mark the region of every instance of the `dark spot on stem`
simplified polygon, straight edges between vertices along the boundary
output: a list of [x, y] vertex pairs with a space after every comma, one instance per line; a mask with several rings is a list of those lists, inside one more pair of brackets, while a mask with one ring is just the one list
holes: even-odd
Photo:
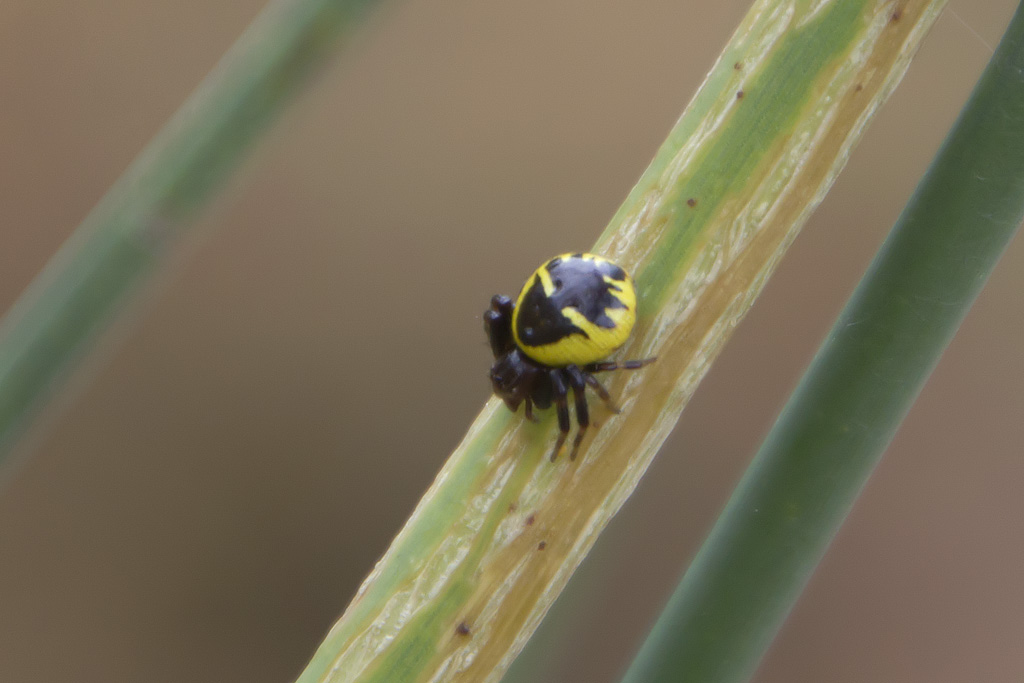
[[465, 621], [461, 621], [456, 628], [456, 633], [462, 636], [466, 636], [470, 634], [470, 629], [468, 625]]
[[546, 541], [540, 541], [538, 544], [537, 548], [539, 551], [543, 551], [546, 547]]
[[736, 98], [738, 99], [742, 99], [744, 96], [745, 92], [741, 90], [736, 93]]
[[738, 71], [741, 70], [743, 66], [742, 62], [737, 61], [734, 65], [733, 68]]
[[901, 8], [897, 8], [891, 15], [891, 21], [896, 22], [900, 20], [903, 16], [903, 12]]
[[530, 514], [525, 520], [525, 525], [528, 526], [532, 525], [535, 521], [535, 516], [534, 514]]
[[686, 203], [689, 207], [694, 208], [697, 204], [697, 200], [694, 198], [689, 198]]

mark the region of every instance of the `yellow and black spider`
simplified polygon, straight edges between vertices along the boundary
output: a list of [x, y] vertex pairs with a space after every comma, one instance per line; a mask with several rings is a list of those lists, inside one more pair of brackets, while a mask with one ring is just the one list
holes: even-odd
[[578, 428], [569, 458], [574, 460], [589, 424], [586, 387], [592, 387], [613, 412], [619, 412], [606, 390], [591, 373], [621, 369], [637, 369], [651, 362], [655, 358], [617, 362], [600, 362], [628, 339], [636, 318], [636, 292], [631, 278], [621, 267], [602, 257], [584, 253], [559, 255], [540, 266], [527, 281], [514, 304], [508, 296], [495, 295], [484, 315], [484, 325], [496, 360], [489, 371], [493, 390], [514, 413], [523, 402], [526, 417], [534, 421], [533, 406], [543, 409], [555, 404], [560, 428], [559, 437], [550, 458], [554, 462], [566, 439], [571, 426], [567, 398], [570, 387], [574, 394]]

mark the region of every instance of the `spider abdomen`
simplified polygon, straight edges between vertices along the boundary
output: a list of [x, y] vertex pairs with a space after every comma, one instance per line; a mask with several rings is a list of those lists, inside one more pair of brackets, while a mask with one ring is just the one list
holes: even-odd
[[588, 364], [605, 358], [628, 339], [636, 318], [636, 295], [632, 280], [622, 268], [604, 258], [590, 254], [577, 253], [558, 256], [544, 263], [527, 281], [519, 295], [513, 311], [511, 325], [515, 343], [526, 356], [539, 363], [551, 367]]

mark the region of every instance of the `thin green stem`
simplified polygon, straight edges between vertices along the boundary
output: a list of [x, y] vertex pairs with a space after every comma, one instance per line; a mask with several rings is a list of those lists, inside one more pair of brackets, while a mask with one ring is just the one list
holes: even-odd
[[268, 121], [286, 104], [313, 69], [324, 62], [338, 42], [355, 28], [373, 0], [279, 0], [268, 5], [208, 77], [93, 210], [0, 323], [0, 463], [15, 442], [101, 332], [112, 322], [116, 312], [160, 260], [176, 233], [182, 230], [242, 157]]
[[754, 460], [625, 677], [626, 683], [682, 682], [718, 683], [748, 680], [902, 420], [1024, 216], [1024, 9], [1020, 8], [952, 132]]

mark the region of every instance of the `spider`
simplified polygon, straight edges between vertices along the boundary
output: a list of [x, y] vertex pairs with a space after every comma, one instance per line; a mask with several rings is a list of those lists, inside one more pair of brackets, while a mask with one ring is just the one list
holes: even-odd
[[636, 294], [632, 280], [622, 268], [602, 257], [584, 253], [559, 255], [541, 265], [527, 281], [515, 303], [507, 296], [495, 295], [484, 315], [484, 325], [495, 359], [490, 371], [493, 390], [514, 413], [523, 402], [526, 419], [537, 422], [532, 408], [546, 409], [555, 403], [560, 432], [550, 459], [555, 461], [567, 438], [571, 426], [568, 404], [569, 389], [573, 391], [578, 428], [569, 457], [574, 460], [589, 425], [586, 387], [590, 386], [614, 413], [620, 412], [607, 391], [592, 373], [626, 369], [639, 369], [656, 358], [613, 362], [601, 361], [626, 341], [634, 325], [636, 314]]

